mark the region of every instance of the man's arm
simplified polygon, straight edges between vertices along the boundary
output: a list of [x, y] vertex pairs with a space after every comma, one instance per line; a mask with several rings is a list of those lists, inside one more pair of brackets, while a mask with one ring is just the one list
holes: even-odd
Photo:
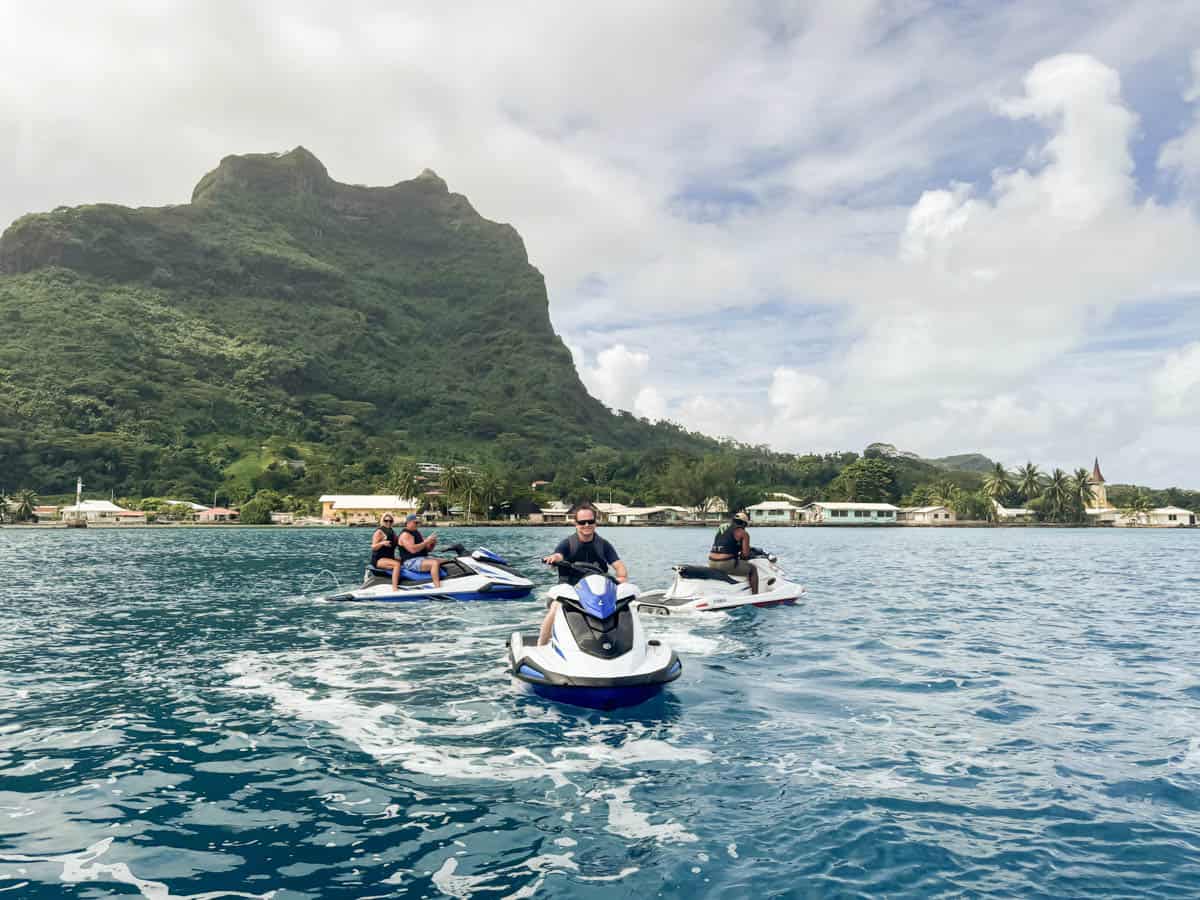
[[625, 564], [620, 559], [614, 547], [605, 540], [604, 551], [604, 558], [617, 574], [618, 581], [623, 583], [628, 580], [628, 573]]
[[564, 538], [556, 547], [553, 553], [543, 558], [543, 562], [552, 565], [565, 559], [565, 555], [569, 547], [568, 543]]
[[750, 559], [751, 553], [750, 540], [747, 532], [743, 531], [743, 536], [741, 540], [741, 549], [740, 554], [742, 559], [746, 560]]

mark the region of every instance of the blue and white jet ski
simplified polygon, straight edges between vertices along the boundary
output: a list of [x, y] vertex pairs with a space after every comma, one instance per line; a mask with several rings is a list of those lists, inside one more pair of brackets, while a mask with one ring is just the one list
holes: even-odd
[[358, 588], [329, 596], [324, 599], [335, 601], [412, 602], [431, 600], [474, 601], [512, 600], [527, 597], [533, 589], [533, 583], [521, 575], [501, 556], [485, 548], [479, 548], [468, 555], [464, 546], [458, 544], [449, 548], [456, 556], [442, 559], [440, 587], [434, 587], [430, 573], [415, 574], [403, 571], [397, 590], [392, 588], [390, 571], [369, 565], [365, 568], [363, 582]]
[[538, 636], [514, 632], [508, 644], [509, 672], [530, 686], [534, 693], [551, 700], [588, 708], [611, 709], [637, 705], [660, 693], [665, 685], [680, 676], [683, 666], [675, 653], [659, 640], [647, 639], [633, 603], [639, 591], [633, 583], [619, 584], [590, 566], [559, 562], [560, 568], [568, 568], [585, 575], [575, 586], [560, 583], [547, 593], [555, 611], [549, 644], [537, 645]]

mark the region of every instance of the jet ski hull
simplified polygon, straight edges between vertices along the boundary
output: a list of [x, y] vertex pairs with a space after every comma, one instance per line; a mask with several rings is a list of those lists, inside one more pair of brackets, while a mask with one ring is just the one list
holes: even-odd
[[364, 573], [363, 583], [357, 588], [330, 595], [324, 599], [337, 602], [369, 602], [402, 603], [429, 601], [454, 601], [459, 602], [515, 600], [527, 597], [533, 591], [533, 583], [517, 573], [489, 551], [480, 549], [469, 555], [443, 559], [441, 586], [434, 586], [428, 572], [418, 575], [404, 574], [397, 589], [392, 587], [390, 572], [368, 567]]
[[568, 664], [556, 641], [546, 645], [537, 645], [537, 636], [514, 634], [508, 644], [509, 671], [514, 677], [528, 685], [535, 695], [556, 702], [586, 708], [608, 710], [637, 706], [660, 694], [667, 684], [677, 679], [682, 672], [682, 665], [675, 653], [657, 641], [647, 646], [647, 655], [631, 668], [628, 660], [610, 665], [601, 660], [576, 660], [574, 667]]
[[419, 590], [392, 592], [390, 586], [384, 591], [374, 591], [370, 588], [355, 590], [329, 596], [326, 600], [342, 602], [373, 602], [396, 603], [432, 601], [454, 601], [458, 602], [514, 600], [528, 597], [534, 587], [511, 587], [501, 588], [494, 585], [485, 590]]
[[763, 555], [752, 558], [751, 563], [757, 570], [760, 593], [751, 595], [746, 577], [735, 577], [708, 567], [682, 564], [674, 567], [675, 575], [672, 585], [664, 590], [648, 591], [638, 597], [634, 602], [640, 612], [647, 615], [665, 616], [709, 612], [729, 611], [746, 606], [765, 608], [794, 604], [806, 594], [804, 586], [788, 581], [772, 556]]
[[663, 616], [729, 611], [744, 607], [767, 608], [782, 606], [794, 606], [806, 593], [806, 589], [800, 585], [786, 591], [763, 595], [722, 596], [715, 594], [697, 597], [668, 597], [669, 591], [658, 590], [645, 592], [635, 603], [640, 614]]

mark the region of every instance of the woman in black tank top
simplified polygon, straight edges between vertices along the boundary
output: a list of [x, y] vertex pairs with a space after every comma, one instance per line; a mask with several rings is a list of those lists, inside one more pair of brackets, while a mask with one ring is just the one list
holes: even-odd
[[395, 520], [391, 513], [385, 513], [381, 518], [379, 527], [372, 536], [371, 551], [371, 565], [377, 568], [391, 571], [392, 587], [395, 591], [398, 587], [401, 568], [401, 563], [395, 557], [395, 552], [398, 545], [397, 537], [391, 526]]

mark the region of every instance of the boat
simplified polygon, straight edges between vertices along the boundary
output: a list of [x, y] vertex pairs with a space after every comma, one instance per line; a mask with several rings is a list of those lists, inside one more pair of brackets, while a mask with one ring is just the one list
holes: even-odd
[[398, 588], [392, 589], [391, 572], [368, 564], [365, 568], [362, 584], [357, 588], [326, 596], [326, 600], [342, 602], [415, 602], [433, 600], [464, 601], [492, 601], [522, 599], [532, 593], [533, 583], [515, 570], [502, 556], [482, 547], [468, 553], [460, 543], [448, 548], [455, 556], [441, 558], [441, 585], [434, 587], [430, 573], [415, 574], [403, 570]]
[[[530, 688], [534, 694], [550, 700], [587, 708], [607, 710], [639, 705], [660, 693], [666, 685], [679, 677], [683, 667], [675, 652], [660, 640], [647, 638], [633, 603], [639, 591], [633, 583], [618, 584], [610, 577], [595, 571], [585, 575], [576, 585], [558, 584], [547, 595], [555, 610], [550, 641], [540, 646], [536, 635], [514, 632], [508, 643], [509, 673]], [[561, 563], [557, 565], [584, 570], [596, 567]]]
[[707, 566], [683, 564], [673, 566], [674, 576], [671, 586], [664, 590], [648, 591], [637, 598], [635, 604], [640, 612], [647, 615], [665, 616], [706, 612], [727, 611], [748, 606], [762, 608], [794, 604], [807, 593], [804, 586], [789, 580], [779, 565], [777, 556], [752, 547], [749, 563], [757, 569], [759, 593], [751, 594], [748, 577], [738, 577]]

